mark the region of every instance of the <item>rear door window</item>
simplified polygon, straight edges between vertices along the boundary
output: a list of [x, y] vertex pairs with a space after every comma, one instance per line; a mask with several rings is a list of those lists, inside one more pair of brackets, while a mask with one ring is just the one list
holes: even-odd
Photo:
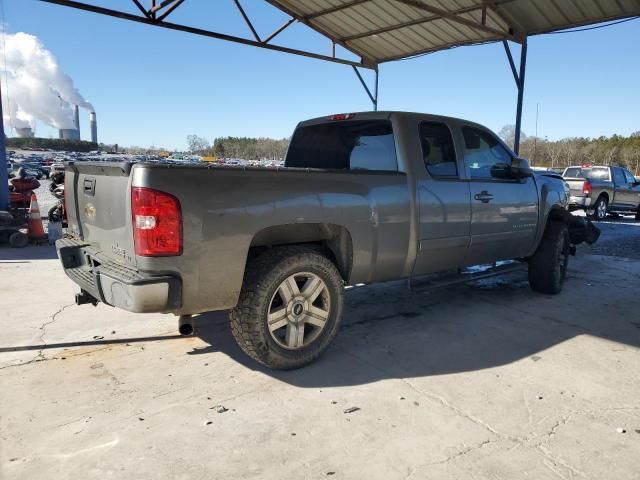
[[458, 172], [456, 154], [450, 129], [444, 124], [436, 122], [423, 122], [420, 126], [420, 138], [421, 142], [423, 159], [427, 170], [432, 177], [439, 178], [458, 178]]
[[301, 127], [296, 130], [290, 144], [285, 162], [286, 167], [332, 169], [370, 171], [398, 171], [394, 137], [391, 123], [386, 120], [371, 120], [369, 121], [351, 121], [320, 124]]
[[613, 176], [615, 185], [624, 185], [627, 183], [623, 172], [622, 169], [618, 168], [612, 168]]

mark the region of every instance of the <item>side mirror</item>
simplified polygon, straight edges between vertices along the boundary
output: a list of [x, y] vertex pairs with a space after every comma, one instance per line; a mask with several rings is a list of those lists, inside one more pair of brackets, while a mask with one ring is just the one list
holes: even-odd
[[511, 168], [511, 172], [512, 178], [517, 179], [521, 179], [531, 177], [535, 174], [534, 173], [530, 166], [528, 161], [519, 157], [515, 157], [512, 161]]

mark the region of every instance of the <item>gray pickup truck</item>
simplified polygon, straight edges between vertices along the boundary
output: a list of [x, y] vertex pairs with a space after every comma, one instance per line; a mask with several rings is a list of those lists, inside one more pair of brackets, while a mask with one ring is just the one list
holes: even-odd
[[596, 220], [604, 220], [609, 213], [614, 215], [623, 214], [634, 214], [637, 220], [640, 220], [640, 183], [626, 168], [614, 166], [598, 166], [586, 165], [567, 167], [563, 173], [563, 177], [569, 186], [571, 192], [569, 205], [572, 210], [583, 209], [593, 216]]
[[318, 118], [300, 123], [294, 133], [285, 160], [285, 168], [275, 169], [144, 163], [67, 163], [65, 184], [69, 228], [67, 237], [57, 242], [58, 254], [67, 275], [82, 288], [76, 303], [101, 302], [133, 312], [162, 312], [178, 314], [183, 321], [196, 313], [229, 309], [233, 335], [246, 354], [272, 368], [297, 368], [321, 355], [336, 334], [342, 317], [344, 286], [419, 276], [507, 259], [527, 261], [531, 288], [552, 295], [561, 290], [569, 258], [578, 242], [597, 240], [598, 231], [586, 221], [568, 214], [569, 191], [558, 174], [535, 175], [496, 135], [481, 125], [458, 119], [414, 113], [366, 112]]

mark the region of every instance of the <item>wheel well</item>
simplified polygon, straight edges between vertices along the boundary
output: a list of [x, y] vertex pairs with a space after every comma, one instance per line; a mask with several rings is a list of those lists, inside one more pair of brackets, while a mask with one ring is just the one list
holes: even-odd
[[561, 207], [558, 206], [551, 209], [548, 216], [545, 228], [549, 225], [550, 221], [561, 221], [565, 223], [569, 223], [570, 217], [569, 219], [570, 214], [568, 211]]
[[315, 223], [311, 224], [287, 224], [268, 227], [256, 233], [251, 242], [248, 258], [249, 260], [271, 248], [288, 245], [305, 245], [317, 249], [327, 256], [336, 266], [343, 279], [347, 282], [351, 272], [353, 253], [351, 235], [345, 227], [333, 224]]
[[604, 192], [603, 192], [597, 197], [596, 201], [601, 198], [605, 198], [607, 200], [607, 204], [609, 202], [609, 198], [608, 193]]

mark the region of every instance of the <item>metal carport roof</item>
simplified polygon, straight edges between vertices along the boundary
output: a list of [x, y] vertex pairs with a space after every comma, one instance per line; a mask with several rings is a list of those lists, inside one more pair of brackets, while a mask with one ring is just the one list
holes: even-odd
[[380, 63], [458, 46], [504, 40], [510, 40], [522, 43], [527, 36], [596, 23], [640, 15], [640, 0], [388, 0], [266, 0], [271, 4], [333, 40], [362, 58], [365, 64], [375, 65]]

